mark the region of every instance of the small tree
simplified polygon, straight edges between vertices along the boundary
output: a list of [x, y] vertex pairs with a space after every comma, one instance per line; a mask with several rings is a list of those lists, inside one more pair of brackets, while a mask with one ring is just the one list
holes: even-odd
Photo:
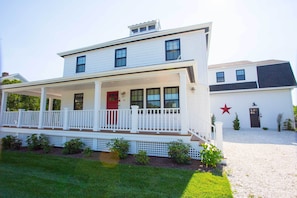
[[233, 129], [236, 130], [240, 130], [240, 122], [237, 114], [237, 112], [234, 120], [233, 123]]
[[278, 114], [277, 119], [278, 130], [280, 133], [281, 129], [281, 126], [283, 114], [279, 113], [281, 114]]

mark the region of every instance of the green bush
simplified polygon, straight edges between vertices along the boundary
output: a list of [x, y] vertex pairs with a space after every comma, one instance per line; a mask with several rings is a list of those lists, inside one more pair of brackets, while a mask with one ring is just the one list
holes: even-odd
[[137, 153], [139, 154], [134, 155], [135, 157], [136, 162], [137, 164], [146, 165], [149, 163], [150, 159], [147, 155], [146, 151], [141, 150]]
[[287, 130], [293, 131], [294, 129], [293, 125], [293, 121], [290, 119], [286, 119], [284, 122], [284, 129]]
[[27, 136], [27, 140], [26, 140], [28, 147], [29, 150], [38, 150], [42, 149], [44, 152], [45, 153], [49, 153], [51, 149], [50, 143], [48, 137], [43, 134], [38, 135], [36, 134], [32, 134], [31, 136]]
[[170, 142], [168, 146], [168, 153], [169, 157], [173, 159], [173, 161], [174, 161], [179, 164], [190, 164], [191, 160], [190, 155], [189, 157], [190, 145], [188, 144], [186, 144], [181, 141], [183, 140], [177, 140], [179, 141]]
[[206, 144], [206, 143], [201, 145], [203, 148], [204, 149], [200, 151], [201, 157], [201, 162], [205, 164], [207, 166], [216, 167], [217, 165], [223, 158], [222, 152], [218, 148], [211, 144]]
[[5, 136], [7, 137], [2, 138], [2, 149], [5, 150], [11, 149], [12, 150], [19, 150], [21, 148], [22, 142], [22, 141], [15, 136], [9, 135]]
[[75, 138], [77, 139], [73, 139], [65, 143], [64, 146], [62, 153], [65, 154], [71, 154], [80, 153], [82, 151], [84, 144], [79, 138]]
[[117, 137], [116, 139], [110, 140], [112, 141], [107, 143], [107, 147], [109, 148], [111, 152], [115, 153], [120, 159], [124, 159], [127, 158], [129, 149], [129, 143], [128, 141], [123, 139], [123, 138], [118, 139]]
[[237, 114], [236, 112], [236, 116], [233, 122], [233, 129], [236, 130], [240, 130], [240, 122]]
[[87, 157], [91, 157], [93, 152], [90, 147], [86, 147], [83, 151], [84, 156]]

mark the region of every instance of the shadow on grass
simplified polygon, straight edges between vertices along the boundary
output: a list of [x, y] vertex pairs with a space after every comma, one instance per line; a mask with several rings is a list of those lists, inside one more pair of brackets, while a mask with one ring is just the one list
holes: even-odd
[[102, 161], [96, 160], [90, 160], [32, 153], [33, 152], [19, 152], [5, 151], [1, 153], [0, 164], [0, 177], [5, 179], [0, 180], [0, 197], [60, 197], [64, 196], [69, 197], [206, 197], [229, 197], [231, 193], [228, 181], [222, 174], [219, 169], [212, 172], [203, 172], [192, 170], [144, 166], [137, 166], [129, 164], [119, 164], [118, 160], [110, 161], [110, 156], [101, 156]]

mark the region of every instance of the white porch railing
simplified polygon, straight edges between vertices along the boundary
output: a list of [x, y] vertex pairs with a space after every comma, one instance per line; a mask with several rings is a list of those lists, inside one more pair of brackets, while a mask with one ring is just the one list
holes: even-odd
[[68, 123], [69, 128], [74, 129], [81, 129], [79, 130], [86, 129], [92, 129], [93, 127], [93, 110], [69, 110], [69, 114]]
[[4, 112], [4, 115], [2, 115], [2, 125], [5, 126], [12, 126], [16, 127], [19, 121], [18, 120], [19, 113], [18, 111], [15, 111], [11, 112]]
[[[175, 132], [179, 133], [181, 130], [180, 108], [167, 108], [165, 109], [139, 109], [135, 111], [128, 109], [100, 110], [98, 112], [98, 119], [96, 122], [99, 128], [95, 128], [97, 130], [128, 131], [132, 131], [132, 122], [134, 127], [133, 130], [137, 131], [152, 132]], [[66, 130], [70, 129], [87, 130], [94, 130], [94, 124], [94, 110], [69, 110], [65, 109], [61, 111], [44, 111], [41, 117], [43, 119], [39, 122], [40, 115], [40, 111], [29, 111], [21, 110], [17, 112], [3, 112], [2, 117], [2, 126], [28, 127], [55, 128], [60, 128]]]
[[129, 109], [115, 109], [113, 110], [100, 110], [99, 113], [99, 126], [101, 130], [111, 130], [116, 131], [114, 130], [129, 131], [131, 128], [131, 120], [132, 122], [131, 115], [131, 110]]
[[167, 108], [165, 109], [139, 109], [138, 112], [138, 127], [139, 131], [147, 131], [147, 132], [151, 131], [164, 132], [180, 132], [181, 128], [180, 109], [178, 108]]
[[48, 111], [44, 112], [43, 121], [43, 127], [48, 128], [63, 128], [63, 111], [58, 111], [54, 110], [56, 111]]
[[21, 127], [38, 127], [39, 121], [39, 111], [20, 111], [22, 112], [21, 119], [20, 123], [19, 123]]

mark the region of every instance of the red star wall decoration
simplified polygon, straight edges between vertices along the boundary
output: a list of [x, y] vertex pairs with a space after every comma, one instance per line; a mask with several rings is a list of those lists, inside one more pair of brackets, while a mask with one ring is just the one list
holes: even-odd
[[219, 108], [223, 110], [222, 114], [224, 114], [226, 111], [229, 115], [230, 114], [229, 110], [233, 107], [227, 107], [226, 103], [224, 106], [225, 107]]

